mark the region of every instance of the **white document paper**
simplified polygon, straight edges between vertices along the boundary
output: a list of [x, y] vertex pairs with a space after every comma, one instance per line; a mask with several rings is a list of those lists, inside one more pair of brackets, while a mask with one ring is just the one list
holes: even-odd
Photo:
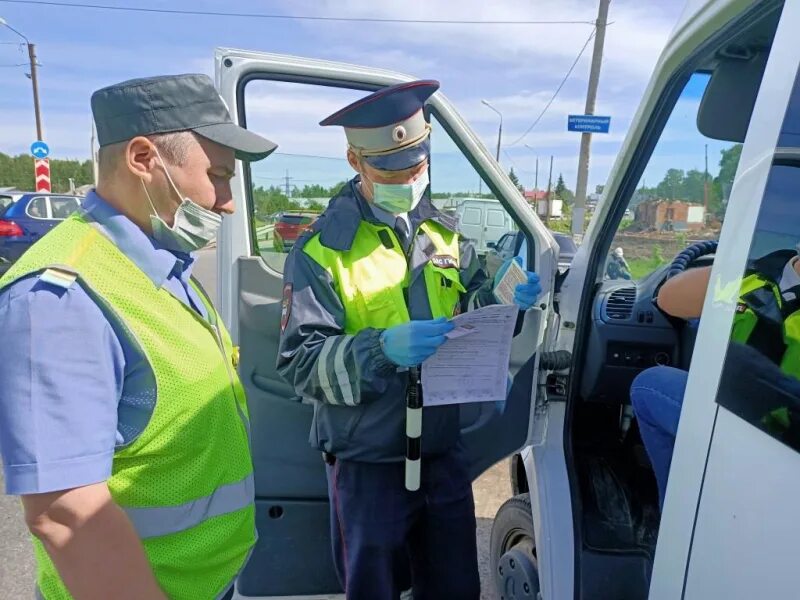
[[472, 333], [449, 338], [422, 366], [423, 402], [425, 406], [476, 402], [499, 401], [505, 398], [512, 338], [519, 309], [514, 305], [497, 304], [468, 312], [452, 319], [457, 331], [463, 329]]
[[524, 270], [520, 267], [516, 260], [512, 259], [508, 268], [494, 290], [494, 294], [497, 300], [503, 304], [509, 305], [514, 303], [515, 290], [517, 285], [527, 283], [528, 277]]

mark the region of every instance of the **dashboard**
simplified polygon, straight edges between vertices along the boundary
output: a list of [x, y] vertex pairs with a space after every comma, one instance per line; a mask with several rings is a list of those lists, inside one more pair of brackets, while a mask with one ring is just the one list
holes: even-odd
[[[640, 281], [606, 280], [601, 284], [592, 308], [592, 321], [585, 363], [581, 375], [581, 398], [590, 402], [628, 403], [630, 386], [636, 375], [646, 368], [657, 366], [671, 366], [688, 370], [696, 334], [696, 325], [668, 317], [656, 305], [657, 292], [666, 277], [670, 265], [665, 265]], [[696, 259], [691, 268], [713, 265], [713, 255]]]

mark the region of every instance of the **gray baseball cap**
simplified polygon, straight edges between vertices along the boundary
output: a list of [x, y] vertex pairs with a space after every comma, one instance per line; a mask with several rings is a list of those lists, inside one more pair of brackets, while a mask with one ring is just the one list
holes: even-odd
[[200, 74], [179, 75], [134, 79], [100, 89], [93, 93], [91, 103], [100, 147], [129, 140], [133, 137], [182, 131], [192, 131], [207, 139], [235, 150], [237, 158], [244, 161], [257, 161], [266, 157], [278, 147], [275, 143], [235, 124], [231, 118], [227, 107], [208, 76]]

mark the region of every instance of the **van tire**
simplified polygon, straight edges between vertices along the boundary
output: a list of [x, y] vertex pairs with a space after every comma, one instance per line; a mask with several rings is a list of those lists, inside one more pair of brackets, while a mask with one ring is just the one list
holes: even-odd
[[490, 564], [498, 600], [509, 600], [536, 599], [539, 592], [538, 561], [529, 493], [513, 496], [503, 504], [496, 515], [491, 532], [490, 549]]

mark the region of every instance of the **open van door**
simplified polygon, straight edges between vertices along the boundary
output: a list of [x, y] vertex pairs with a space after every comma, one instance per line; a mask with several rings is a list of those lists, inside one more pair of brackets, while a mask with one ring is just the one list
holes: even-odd
[[[274, 248], [270, 215], [291, 201], [312, 208], [325, 202], [336, 186], [353, 175], [346, 164], [344, 138], [341, 132], [324, 130], [316, 125], [324, 116], [375, 89], [414, 79], [397, 73], [322, 61], [224, 49], [216, 52], [216, 83], [236, 122], [268, 134], [280, 144], [278, 151], [261, 164], [238, 164], [234, 193], [238, 212], [225, 220], [218, 240], [218, 296], [222, 315], [240, 349], [239, 373], [247, 391], [251, 422], [259, 542], [237, 585], [241, 594], [259, 596], [331, 593], [340, 591], [330, 555], [327, 488], [322, 457], [307, 443], [313, 408], [303, 403], [275, 370], [280, 328], [283, 266], [285, 254]], [[509, 180], [444, 96], [437, 92], [428, 103], [433, 130], [431, 166], [432, 191], [471, 191], [480, 178], [529, 239], [528, 265], [541, 274], [544, 290], [539, 307], [528, 311], [522, 331], [515, 339], [512, 354], [513, 389], [505, 405], [481, 404], [465, 406], [461, 412], [462, 434], [473, 477], [526, 444], [532, 432], [538, 351], [551, 315], [552, 284], [556, 270], [558, 246]]]
[[[797, 570], [800, 488], [800, 358], [786, 354], [800, 344], [800, 334], [790, 324], [799, 317], [796, 291], [785, 291], [795, 283], [786, 278], [797, 272], [795, 257], [800, 239], [800, 89], [800, 48], [797, 43], [800, 5], [786, 1], [779, 9], [780, 17], [744, 142], [709, 287], [689, 378], [666, 498], [650, 598], [792, 598], [798, 596]], [[748, 272], [766, 273], [767, 257], [773, 257], [786, 309], [769, 341], [754, 334], [740, 343], [730, 339], [733, 319], [748, 306], [740, 298]], [[730, 74], [730, 84], [741, 86], [741, 71]]]

